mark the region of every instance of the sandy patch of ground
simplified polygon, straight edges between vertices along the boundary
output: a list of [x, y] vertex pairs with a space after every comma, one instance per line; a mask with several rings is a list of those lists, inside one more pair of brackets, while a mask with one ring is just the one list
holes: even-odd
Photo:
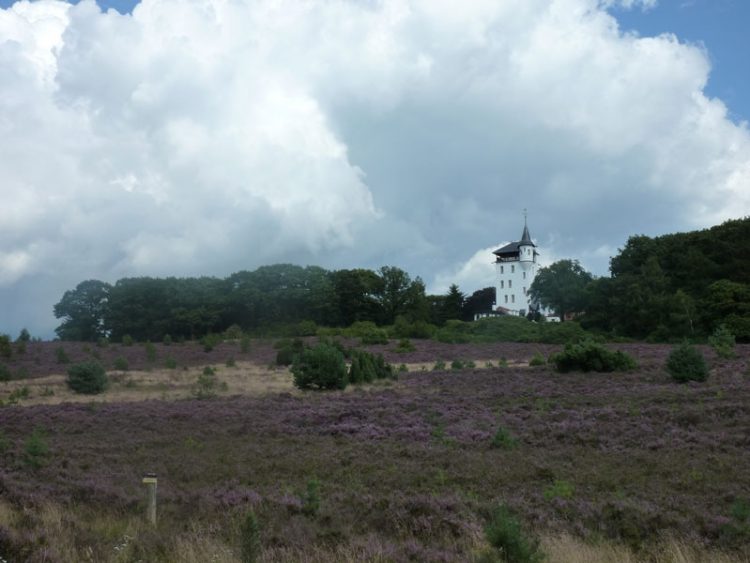
[[[127, 402], [153, 399], [170, 400], [192, 398], [199, 377], [206, 366], [183, 369], [170, 369], [162, 368], [145, 371], [109, 371], [110, 385], [106, 392], [96, 395], [75, 394], [67, 388], [64, 375], [53, 375], [25, 380], [17, 380], [0, 384], [0, 400], [8, 402], [9, 398], [27, 389], [27, 396], [18, 398], [19, 405], [56, 404], [67, 402]], [[215, 372], [215, 382], [214, 391], [221, 396], [241, 395], [254, 396], [284, 392], [295, 392], [291, 372], [286, 368], [271, 368], [248, 362], [238, 362], [235, 366], [216, 365], [210, 366]]]

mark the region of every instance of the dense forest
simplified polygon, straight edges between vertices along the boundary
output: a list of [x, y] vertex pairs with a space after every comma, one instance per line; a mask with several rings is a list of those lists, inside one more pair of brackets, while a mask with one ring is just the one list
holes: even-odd
[[721, 324], [726, 325], [740, 341], [750, 341], [750, 218], [725, 222], [709, 229], [654, 237], [633, 236], [610, 262], [610, 276], [594, 279], [587, 285], [582, 310], [586, 314], [580, 319], [584, 327], [616, 335], [662, 341], [709, 334]]
[[[62, 323], [55, 331], [62, 340], [95, 340], [104, 336], [117, 340], [126, 335], [138, 340], [160, 340], [167, 334], [174, 338], [197, 338], [209, 333], [219, 333], [234, 325], [253, 334], [314, 333], [317, 326], [344, 327], [365, 320], [381, 325], [391, 325], [398, 320], [440, 327], [448, 321], [470, 321], [475, 313], [491, 311], [496, 291], [490, 286], [466, 296], [454, 284], [446, 295], [427, 295], [423, 281], [394, 266], [385, 266], [376, 271], [365, 269], [327, 270], [319, 267], [278, 264], [235, 273], [226, 278], [124, 278], [113, 284], [91, 279], [66, 292], [53, 310]], [[575, 313], [583, 328], [610, 336], [662, 341], [704, 337], [723, 323], [742, 341], [750, 341], [750, 218], [730, 221], [710, 229], [651, 238], [643, 235], [631, 237], [610, 263], [610, 276], [597, 278], [586, 272], [575, 260], [563, 260], [541, 270], [530, 290], [539, 302], [561, 313]]]
[[376, 271], [360, 269], [330, 271], [314, 266], [303, 267], [286, 264], [278, 264], [235, 273], [224, 279], [210, 277], [192, 278], [124, 278], [112, 285], [98, 280], [83, 281], [73, 290], [67, 291], [54, 308], [55, 314], [63, 323], [55, 330], [61, 339], [92, 341], [105, 336], [118, 340], [127, 335], [138, 340], [160, 340], [167, 334], [174, 338], [194, 339], [209, 333], [219, 333], [234, 325], [253, 334], [268, 334], [313, 332], [318, 325], [335, 327], [348, 326], [357, 321], [368, 321], [381, 325], [392, 325], [399, 316], [407, 321], [441, 325], [448, 319], [471, 319], [475, 311], [491, 309], [495, 291], [491, 287], [466, 298], [454, 285], [446, 296], [427, 296], [423, 281], [418, 277], [414, 279], [401, 268], [385, 266]]

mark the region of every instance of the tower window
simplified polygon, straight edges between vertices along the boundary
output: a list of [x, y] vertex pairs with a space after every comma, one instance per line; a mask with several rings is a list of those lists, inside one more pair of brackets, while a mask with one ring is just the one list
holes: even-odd
[[504, 272], [504, 266], [501, 265], [500, 268], [500, 273], [503, 274]]
[[500, 288], [504, 288], [504, 280], [502, 280], [501, 279]]
[[515, 294], [511, 295], [511, 300], [513, 304], [515, 301], [515, 295], [513, 295]]
[[508, 280], [508, 288], [512, 288], [512, 280]]
[[513, 268], [515, 268], [514, 265], [511, 265], [511, 273], [514, 273], [515, 269]]
[[523, 275], [523, 279], [526, 279], [526, 273], [524, 270]]
[[508, 302], [508, 297], [507, 293], [504, 297], [506, 305]]
[[523, 294], [526, 295], [526, 288], [524, 285], [523, 290]]

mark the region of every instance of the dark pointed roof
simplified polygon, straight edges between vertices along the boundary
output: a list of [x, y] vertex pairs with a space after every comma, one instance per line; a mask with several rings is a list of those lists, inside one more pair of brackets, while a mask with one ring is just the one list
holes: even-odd
[[492, 252], [497, 256], [517, 254], [520, 246], [531, 246], [536, 248], [536, 244], [532, 241], [526, 222], [525, 223], [521, 239], [522, 240], [516, 242], [512, 242]]
[[519, 242], [519, 245], [527, 245], [536, 246], [531, 239], [527, 225], [525, 222], [524, 228], [521, 239]]

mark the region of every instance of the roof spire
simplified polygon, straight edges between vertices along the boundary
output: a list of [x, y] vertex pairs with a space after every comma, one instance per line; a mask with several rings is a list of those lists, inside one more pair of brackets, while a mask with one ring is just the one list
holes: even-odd
[[524, 228], [521, 239], [519, 242], [519, 245], [523, 245], [526, 244], [534, 246], [534, 244], [530, 236], [527, 224], [527, 210], [525, 207], [523, 211], [524, 217]]

